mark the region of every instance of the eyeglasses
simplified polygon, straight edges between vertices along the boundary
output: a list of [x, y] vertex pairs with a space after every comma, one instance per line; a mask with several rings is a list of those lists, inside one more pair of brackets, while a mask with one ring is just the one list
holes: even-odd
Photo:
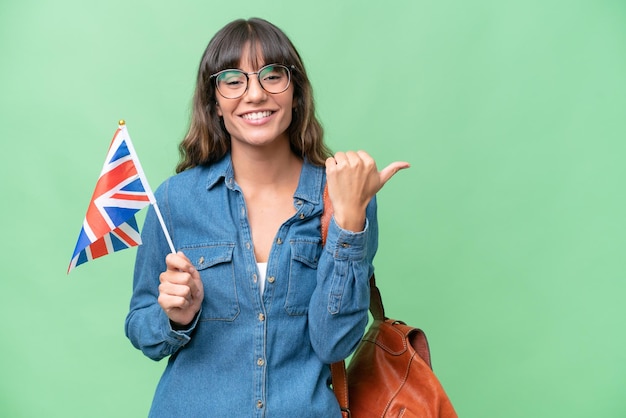
[[238, 69], [225, 69], [210, 76], [210, 78], [215, 78], [217, 89], [222, 96], [229, 99], [235, 99], [243, 96], [247, 90], [249, 82], [249, 76], [256, 74], [261, 87], [267, 92], [271, 94], [278, 94], [287, 90], [290, 84], [291, 70], [296, 68], [293, 65], [289, 67], [279, 64], [269, 64], [254, 72], [247, 73]]

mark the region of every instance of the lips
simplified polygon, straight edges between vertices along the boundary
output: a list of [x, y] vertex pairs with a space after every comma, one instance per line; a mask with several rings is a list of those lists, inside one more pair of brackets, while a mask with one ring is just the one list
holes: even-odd
[[252, 112], [241, 115], [242, 118], [248, 120], [258, 120], [271, 116], [273, 112], [271, 111], [260, 111], [258, 112]]

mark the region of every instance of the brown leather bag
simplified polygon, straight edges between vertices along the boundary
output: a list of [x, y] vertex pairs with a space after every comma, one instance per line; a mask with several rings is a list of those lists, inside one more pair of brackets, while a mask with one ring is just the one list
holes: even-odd
[[[373, 322], [358, 346], [346, 370], [344, 361], [332, 364], [331, 368], [333, 387], [344, 418], [394, 417], [401, 418], [457, 418], [457, 414], [442, 386], [432, 369], [429, 348], [425, 333], [421, 330], [407, 325], [403, 322], [386, 317], [380, 293], [373, 274], [370, 280], [370, 311], [373, 317]], [[324, 190], [324, 211], [322, 217], [322, 237], [325, 242], [332, 211], [327, 191]]]

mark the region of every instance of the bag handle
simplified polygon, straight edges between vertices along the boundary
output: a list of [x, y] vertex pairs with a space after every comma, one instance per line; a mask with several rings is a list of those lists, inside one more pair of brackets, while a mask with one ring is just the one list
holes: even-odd
[[[345, 365], [345, 361], [344, 360], [330, 364], [333, 388], [341, 409], [343, 418], [350, 418], [351, 416], [349, 405], [348, 385]], [[369, 279], [370, 287], [370, 304], [369, 309], [374, 319], [383, 321], [386, 319], [380, 291], [376, 285], [374, 273]], [[332, 204], [328, 194], [328, 187], [326, 184], [323, 194], [323, 204], [324, 208], [321, 218], [321, 225], [322, 245], [325, 245], [329, 227], [333, 212]]]

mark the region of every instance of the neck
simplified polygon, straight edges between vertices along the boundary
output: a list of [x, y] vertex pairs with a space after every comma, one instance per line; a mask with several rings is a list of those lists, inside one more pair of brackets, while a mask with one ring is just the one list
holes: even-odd
[[292, 184], [295, 179], [299, 178], [302, 165], [302, 159], [294, 154], [288, 145], [281, 147], [256, 148], [254, 147], [234, 147], [231, 151], [231, 155], [235, 178], [239, 185], [243, 187], [252, 186], [257, 189], [279, 187], [286, 184]]

